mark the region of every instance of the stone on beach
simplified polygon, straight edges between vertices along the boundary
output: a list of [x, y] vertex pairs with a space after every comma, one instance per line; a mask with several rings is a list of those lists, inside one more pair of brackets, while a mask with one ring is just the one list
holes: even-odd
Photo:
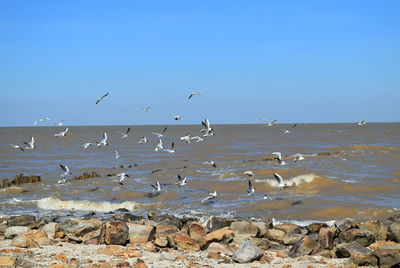
[[12, 227], [8, 227], [5, 232], [5, 238], [10, 239], [11, 239], [17, 236], [25, 234], [30, 231], [30, 228], [25, 226], [10, 226]]
[[233, 231], [228, 227], [225, 227], [220, 229], [207, 234], [207, 235], [204, 236], [205, 243], [202, 247], [207, 248], [210, 243], [215, 242], [229, 243], [232, 241], [235, 235]]
[[100, 236], [100, 244], [115, 245], [121, 245], [125, 246], [128, 242], [129, 238], [129, 228], [125, 222], [121, 221], [109, 221], [104, 224], [101, 229]]
[[241, 263], [245, 263], [260, 259], [263, 255], [263, 253], [259, 248], [254, 245], [248, 240], [246, 240], [241, 243], [236, 251], [233, 253], [232, 258], [235, 261]]
[[19, 216], [13, 216], [8, 218], [7, 223], [8, 226], [26, 226], [30, 228], [36, 228], [36, 220], [34, 216], [32, 215], [21, 215]]
[[42, 227], [42, 229], [46, 232], [47, 236], [51, 238], [51, 237], [55, 237], [56, 233], [58, 232], [60, 228], [58, 224], [54, 222], [51, 222], [47, 224]]
[[129, 222], [125, 224], [127, 224], [129, 231], [129, 237], [130, 243], [134, 243], [145, 242], [149, 241], [153, 239], [155, 235], [155, 228], [152, 226], [129, 223]]
[[372, 232], [369, 231], [364, 229], [349, 229], [344, 231], [343, 231], [339, 234], [337, 243], [350, 243], [354, 241], [355, 242], [359, 243], [361, 246], [366, 247], [370, 245], [371, 243], [375, 242], [375, 238]]
[[373, 251], [376, 256], [377, 256], [379, 261], [379, 265], [382, 267], [391, 267], [400, 264], [400, 244], [392, 241], [379, 241], [374, 243], [369, 246]]
[[304, 238], [299, 241], [293, 246], [291, 248], [288, 255], [291, 257], [297, 257], [310, 254], [314, 251], [318, 249], [319, 246], [317, 242], [309, 236], [305, 236]]
[[363, 266], [373, 266], [377, 265], [377, 259], [374, 255], [373, 251], [367, 248], [362, 246], [358, 243], [354, 242], [350, 243], [347, 243], [339, 244], [336, 249], [336, 255], [339, 257], [351, 257], [351, 259], [356, 265]]

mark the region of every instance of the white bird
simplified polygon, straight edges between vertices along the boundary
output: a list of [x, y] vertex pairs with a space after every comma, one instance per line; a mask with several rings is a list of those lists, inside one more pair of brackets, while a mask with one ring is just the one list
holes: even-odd
[[40, 122], [41, 122], [45, 120], [50, 121], [51, 119], [47, 117], [46, 118], [42, 118], [38, 120], [37, 119], [34, 123], [34, 127], [35, 126]]
[[31, 150], [36, 148], [36, 146], [34, 144], [34, 139], [35, 138], [31, 137], [29, 143], [28, 143], [24, 141], [23, 143], [28, 146], [23, 149], [25, 150]]
[[139, 109], [145, 112], [148, 112], [149, 110], [150, 108], [151, 110], [151, 106], [147, 107], [141, 108]]
[[268, 197], [265, 193], [263, 199], [266, 200], [270, 199], [272, 198]]
[[120, 157], [120, 156], [117, 150], [115, 150], [115, 159], [121, 158]]
[[269, 120], [265, 119], [260, 119], [264, 121], [265, 121], [268, 126], [273, 126], [274, 124], [277, 120], [273, 120], [271, 123]]
[[254, 195], [255, 191], [255, 188], [252, 184], [251, 180], [249, 178], [248, 182], [248, 186], [249, 188], [247, 192], [248, 192], [248, 196], [250, 196]]
[[279, 152], [274, 152], [271, 154], [275, 155], [279, 165], [284, 165], [287, 163], [282, 160], [282, 158], [281, 153]]
[[151, 133], [157, 136], [158, 136], [158, 138], [164, 137], [163, 136], [167, 129], [167, 127], [166, 125], [161, 134], [160, 133], [152, 132]]
[[246, 175], [250, 177], [255, 176], [254, 172], [250, 170], [248, 171], [246, 171], [242, 174], [245, 175]]
[[190, 133], [188, 133], [184, 136], [180, 137], [180, 140], [187, 142], [185, 143], [190, 143], [190, 138], [191, 140], [190, 135]]
[[217, 167], [215, 162], [211, 160], [209, 161], [207, 161], [202, 164], [205, 165], [210, 166]]
[[198, 142], [205, 140], [199, 136], [195, 136], [190, 138], [191, 139], [195, 139], [197, 143]]
[[101, 141], [99, 142], [95, 142], [97, 143], [97, 147], [106, 146], [108, 145], [107, 140], [107, 135], [106, 131], [103, 135], [103, 137]]
[[65, 130], [58, 133], [56, 133], [53, 135], [57, 137], [66, 136], [67, 131], [68, 133], [68, 128], [65, 128], [67, 129], [63, 129]]
[[203, 126], [203, 129], [200, 131], [204, 133], [203, 136], [204, 137], [211, 136], [215, 135], [214, 131], [211, 127], [209, 120], [206, 117], [203, 123], [203, 121], [201, 122]]
[[283, 182], [283, 178], [277, 173], [273, 173], [273, 174], [276, 179], [278, 183], [278, 187], [282, 188], [287, 186], [286, 183]]
[[174, 147], [174, 142], [172, 142], [171, 145], [171, 149], [164, 149], [166, 148], [162, 149], [170, 154], [174, 153], [175, 152]]
[[108, 93], [107, 93], [101, 97], [97, 100], [95, 104], [97, 104], [107, 96], [110, 94]]
[[62, 126], [64, 121], [66, 120], [61, 120], [63, 121], [55, 122], [54, 125], [58, 126]]
[[15, 149], [19, 149], [23, 151], [24, 151], [23, 147], [20, 146], [15, 144], [10, 144], [11, 147]]
[[128, 134], [130, 130], [130, 126], [125, 133], [124, 133], [120, 131], [117, 131], [123, 136], [121, 138], [123, 139], [128, 137]]
[[203, 96], [198, 92], [193, 92], [189, 95], [188, 99], [190, 99], [195, 95]]
[[180, 187], [181, 186], [187, 185], [186, 184], [186, 177], [182, 177], [178, 174], [176, 183], [174, 183]]
[[289, 131], [297, 126], [297, 123], [293, 125], [290, 129], [285, 130], [281, 130], [279, 131], [285, 134], [287, 134], [291, 132]]
[[180, 120], [182, 120], [183, 119], [181, 115], [177, 115], [173, 116], [173, 119], [177, 121]]
[[68, 166], [61, 164], [60, 165], [60, 166], [63, 172], [60, 176], [60, 180], [57, 182], [58, 184], [63, 183], [65, 183], [66, 179], [66, 178], [68, 175], [72, 175], [72, 174], [69, 169]]
[[157, 193], [161, 192], [162, 188], [159, 182], [157, 180], [155, 185], [151, 184], [151, 185], [154, 189], [153, 192], [157, 192]]
[[147, 143], [148, 141], [146, 137], [144, 137], [137, 143], [140, 144]]
[[125, 184], [124, 183], [125, 177], [131, 177], [128, 174], [124, 173], [120, 173], [115, 176], [113, 177], [117, 179], [113, 180], [114, 182], [118, 182], [121, 185]]
[[366, 124], [366, 121], [362, 120], [364, 121], [360, 121], [356, 124], [359, 126], [362, 126]]
[[293, 161], [295, 162], [300, 161], [305, 159], [303, 155], [298, 153], [297, 155], [296, 153], [296, 157]]
[[208, 196], [204, 198], [201, 202], [201, 203], [205, 203], [211, 200], [216, 198], [217, 194], [217, 192], [215, 191], [213, 192], [208, 194]]
[[86, 143], [82, 145], [83, 149], [87, 149], [90, 145], [94, 145], [97, 143], [93, 143], [89, 142], [87, 143]]
[[157, 151], [165, 149], [164, 148], [162, 144], [162, 140], [160, 139], [158, 139], [158, 142], [156, 148], [153, 150]]

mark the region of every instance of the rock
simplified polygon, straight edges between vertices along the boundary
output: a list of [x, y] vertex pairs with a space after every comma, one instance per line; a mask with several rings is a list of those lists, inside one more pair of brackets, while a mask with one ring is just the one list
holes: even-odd
[[30, 231], [30, 228], [25, 226], [11, 226], [13, 227], [8, 227], [5, 232], [5, 238], [10, 239], [11, 239], [17, 236], [22, 235]]
[[202, 225], [198, 222], [192, 222], [189, 226], [188, 231], [189, 237], [196, 241], [199, 241], [205, 238], [203, 238], [208, 232], [207, 228]]
[[66, 256], [64, 252], [62, 252], [58, 254], [53, 257], [53, 259], [59, 261], [63, 262], [67, 262], [68, 261], [68, 257]]
[[236, 221], [231, 223], [230, 228], [235, 234], [235, 237], [239, 236], [250, 237], [256, 237], [258, 233], [258, 229], [257, 226], [249, 222], [245, 221]]
[[293, 257], [297, 257], [305, 255], [309, 255], [313, 253], [312, 252], [317, 250], [318, 248], [318, 243], [309, 236], [305, 236], [304, 238], [299, 241], [293, 246], [291, 248], [288, 255], [293, 258]]
[[374, 256], [373, 251], [365, 247], [364, 247], [357, 243], [353, 242], [354, 243], [344, 243], [337, 246], [336, 251], [336, 255], [340, 258], [346, 258], [350, 257], [354, 264], [361, 266], [376, 266], [377, 264], [377, 258]]
[[274, 229], [282, 230], [285, 234], [292, 233], [301, 234], [301, 228], [297, 225], [293, 224], [289, 224], [288, 223], [284, 224], [278, 224], [274, 226]]
[[265, 222], [261, 222], [253, 221], [252, 224], [258, 227], [258, 232], [257, 237], [264, 238], [266, 237], [266, 234], [268, 230], [271, 226], [270, 223]]
[[200, 250], [200, 245], [195, 241], [188, 236], [182, 234], [176, 233], [173, 236], [173, 240], [175, 241], [171, 244], [174, 244], [177, 250], [184, 250], [195, 251]]
[[0, 256], [0, 267], [13, 267], [15, 262], [15, 258], [13, 258], [9, 256]]
[[338, 244], [345, 243], [358, 242], [361, 246], [365, 247], [369, 246], [371, 243], [375, 242], [375, 238], [373, 234], [369, 231], [364, 229], [350, 229], [345, 231], [344, 231], [339, 234], [337, 241]]
[[69, 220], [61, 221], [59, 224], [59, 230], [63, 232], [67, 235], [73, 235], [84, 227], [88, 227], [93, 230], [99, 228], [99, 226], [96, 227], [93, 221], [89, 220], [71, 219], [73, 220]]
[[82, 238], [83, 243], [86, 244], [98, 245], [99, 243], [101, 230], [99, 229], [96, 230], [91, 232], [90, 232], [84, 235]]
[[273, 250], [285, 250], [286, 248], [286, 246], [276, 242], [270, 241], [270, 249]]
[[155, 245], [157, 245], [159, 247], [167, 247], [169, 242], [167, 236], [158, 236], [160, 237], [156, 237], [155, 241]]
[[220, 254], [216, 252], [210, 252], [207, 254], [207, 258], [216, 259], [220, 259], [222, 258]]
[[313, 223], [309, 225], [305, 228], [309, 231], [307, 232], [314, 233], [319, 233], [321, 228], [325, 228], [329, 226], [325, 223]]
[[249, 241], [247, 240], [241, 243], [236, 251], [233, 253], [232, 258], [235, 261], [241, 263], [247, 263], [255, 260], [259, 260], [263, 255], [263, 252]]
[[96, 254], [112, 255], [117, 252], [121, 252], [122, 250], [122, 248], [120, 246], [116, 245], [109, 245], [103, 248], [99, 248], [96, 252]]
[[207, 229], [211, 232], [221, 229], [225, 227], [229, 227], [234, 220], [232, 219], [225, 218], [213, 216], [212, 216], [208, 218], [204, 224]]
[[155, 235], [155, 228], [152, 226], [136, 224], [129, 222], [125, 224], [128, 226], [129, 232], [129, 237], [130, 243], [138, 243], [145, 242], [149, 241], [153, 239]]
[[249, 240], [256, 246], [261, 249], [263, 250], [267, 250], [271, 248], [271, 241], [265, 238], [251, 237]]
[[147, 266], [143, 260], [139, 259], [137, 259], [134, 265], [134, 268], [147, 268]]
[[169, 223], [164, 223], [156, 226], [156, 234], [171, 234], [179, 231], [179, 230], [175, 225], [167, 224]]
[[95, 225], [90, 224], [88, 225], [86, 225], [78, 229], [74, 232], [74, 236], [78, 237], [82, 237], [86, 234], [95, 230], [97, 229], [93, 226]]
[[36, 220], [34, 216], [32, 215], [22, 215], [18, 216], [13, 216], [9, 218], [8, 217], [7, 224], [9, 226], [26, 226], [30, 228], [36, 228]]
[[26, 236], [30, 238], [39, 244], [45, 243], [50, 241], [49, 240], [45, 231], [41, 229], [42, 230], [31, 230], [23, 236]]
[[42, 227], [42, 228], [46, 233], [49, 238], [55, 237], [56, 234], [59, 230], [59, 226], [58, 224], [54, 222], [51, 222], [47, 224]]
[[11, 246], [19, 247], [24, 248], [36, 248], [40, 247], [38, 243], [33, 240], [29, 237], [24, 235], [20, 235], [16, 237], [11, 241]]
[[348, 218], [341, 221], [337, 222], [337, 228], [342, 232], [355, 228], [359, 228], [359, 225], [351, 219]]
[[213, 252], [223, 254], [228, 256], [232, 256], [233, 252], [232, 251], [228, 246], [224, 244], [212, 242], [208, 247], [206, 251], [209, 252]]
[[182, 227], [182, 224], [180, 219], [172, 215], [164, 214], [166, 215], [161, 215], [153, 217], [152, 220], [153, 221], [158, 223], [159, 224], [164, 223], [170, 224], [175, 226], [179, 229], [183, 228]]
[[279, 242], [283, 242], [285, 236], [285, 232], [281, 230], [277, 229], [269, 229], [266, 234], [266, 238], [268, 238], [270, 240]]
[[319, 231], [319, 242], [322, 249], [333, 249], [334, 233], [331, 228], [322, 227]]
[[5, 234], [6, 228], [7, 230], [7, 225], [5, 224], [0, 223], [0, 236]]
[[202, 245], [205, 250], [211, 242], [217, 242], [228, 243], [232, 241], [235, 235], [233, 231], [228, 227], [225, 227], [220, 229], [207, 234], [207, 235], [204, 236], [205, 243], [206, 244]]
[[100, 236], [100, 241], [99, 239], [100, 244], [115, 245], [121, 245], [125, 246], [128, 242], [129, 238], [129, 229], [126, 223], [122, 221], [117, 221], [111, 222], [109, 221], [104, 224], [101, 229]]
[[373, 251], [374, 253], [378, 258], [379, 266], [382, 267], [391, 267], [400, 264], [400, 244], [392, 241], [379, 241], [374, 243], [369, 246]]
[[396, 222], [392, 223], [389, 227], [390, 234], [392, 235], [394, 243], [395, 242], [400, 243], [400, 223]]
[[299, 241], [304, 238], [304, 235], [296, 233], [288, 233], [284, 236], [283, 243], [286, 245], [293, 245], [297, 243]]
[[361, 228], [369, 231], [372, 232], [375, 238], [375, 241], [384, 241], [387, 239], [388, 233], [388, 228], [381, 223], [382, 222], [375, 220], [377, 221], [367, 221], [360, 224], [360, 226]]

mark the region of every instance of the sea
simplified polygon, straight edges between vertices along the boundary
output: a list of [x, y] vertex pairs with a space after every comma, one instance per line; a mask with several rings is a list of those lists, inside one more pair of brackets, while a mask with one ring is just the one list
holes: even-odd
[[[43, 216], [77, 217], [90, 213], [100, 217], [114, 214], [117, 209], [144, 216], [151, 211], [179, 216], [203, 216], [242, 217], [260, 220], [273, 219], [277, 221], [305, 222], [327, 221], [351, 218], [360, 220], [385, 218], [399, 212], [400, 208], [400, 123], [370, 123], [360, 126], [355, 123], [337, 124], [298, 124], [293, 130], [289, 124], [268, 125], [264, 124], [232, 125], [212, 125], [216, 135], [203, 138], [200, 125], [168, 125], [167, 130], [161, 139], [164, 147], [169, 149], [173, 141], [175, 152], [154, 151], [159, 138], [151, 132], [161, 133], [165, 125], [143, 126], [68, 126], [67, 137], [57, 137], [53, 135], [63, 130], [65, 126], [0, 127], [0, 184], [5, 177], [11, 181], [18, 174], [41, 176], [41, 182], [10, 187], [0, 189], [0, 217], [24, 214]], [[34, 137], [36, 149], [23, 151], [13, 148], [9, 144], [24, 145], [23, 141], [29, 141], [30, 137]], [[83, 143], [101, 141], [104, 132], [108, 134], [108, 146], [82, 148]], [[73, 181], [74, 176], [95, 171], [100, 177]], [[64, 183], [58, 183], [63, 172], [59, 164], [68, 166], [72, 175], [68, 175]], [[179, 139], [187, 134], [202, 137], [203, 141], [192, 139], [190, 144]], [[115, 175], [123, 172], [129, 175], [122, 185], [115, 181]], [[287, 187], [278, 187], [274, 172], [282, 177]], [[178, 175], [188, 178], [185, 186], [176, 185]], [[280, 165], [275, 158], [274, 152], [280, 152], [285, 165]], [[218, 193], [214, 199], [201, 203], [214, 190]], [[249, 179], [255, 188], [255, 194], [248, 195]], [[153, 186], [158, 181], [162, 187], [161, 192], [154, 192]], [[127, 138], [122, 139], [120, 132], [125, 132], [129, 127], [130, 131]], [[294, 161], [296, 154], [303, 154], [304, 160]], [[149, 142], [142, 144], [137, 142], [146, 136]], [[216, 166], [204, 165], [205, 161], [214, 161]], [[252, 171], [254, 176], [245, 176], [244, 171]], [[119, 152], [120, 158], [115, 158], [115, 150]], [[283, 129], [289, 129], [290, 133], [282, 133]]]

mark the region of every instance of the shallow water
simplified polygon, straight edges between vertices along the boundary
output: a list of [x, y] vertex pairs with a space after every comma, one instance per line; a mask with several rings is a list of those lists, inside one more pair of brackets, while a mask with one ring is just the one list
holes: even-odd
[[[349, 217], [362, 219], [367, 218], [383, 218], [400, 209], [400, 123], [371, 123], [364, 126], [353, 124], [300, 124], [288, 134], [281, 133], [278, 129], [288, 129], [290, 125], [278, 125], [271, 127], [264, 125], [213, 125], [216, 135], [198, 143], [194, 141], [188, 144], [178, 138], [189, 132], [192, 136], [201, 135], [199, 125], [180, 125], [168, 126], [168, 130], [162, 139], [165, 147], [169, 148], [174, 140], [176, 153], [172, 154], [154, 151], [158, 139], [151, 132], [161, 132], [164, 126], [132, 126], [130, 136], [123, 140], [117, 131], [125, 131], [127, 126], [69, 127], [68, 137], [54, 137], [65, 127], [0, 127], [0, 178], [13, 178], [16, 174], [41, 175], [42, 182], [0, 189], [0, 214], [7, 215], [23, 213], [56, 214], [93, 211], [104, 213], [123, 207], [135, 214], [144, 214], [150, 210], [173, 213], [178, 215], [202, 213], [226, 216], [238, 216], [295, 220], [325, 220]], [[58, 164], [67, 164], [75, 177], [95, 170], [101, 177], [77, 181], [68, 180], [63, 184], [57, 184], [62, 171]], [[37, 150], [23, 151], [11, 148], [10, 144], [22, 144], [22, 140], [29, 141], [30, 136], [34, 137]], [[108, 133], [109, 146], [99, 148], [92, 146], [84, 151], [81, 144], [100, 140], [104, 132]], [[248, 178], [242, 172], [251, 170], [256, 174], [251, 179], [256, 189], [255, 195], [250, 197], [247, 193]], [[124, 172], [130, 175], [123, 186], [113, 182], [113, 178], [106, 175]], [[270, 160], [274, 151], [281, 152], [287, 165], [281, 166]], [[217, 191], [218, 195], [215, 201], [204, 205], [199, 202], [211, 191]], [[273, 175], [274, 171], [279, 173], [290, 187], [279, 189]], [[178, 173], [182, 176], [187, 176], [187, 185], [180, 188], [174, 184]], [[164, 188], [159, 195], [153, 195], [151, 186], [157, 179]], [[306, 159], [297, 162], [293, 161], [295, 153], [302, 153]], [[216, 168], [202, 164], [209, 160], [216, 161]], [[144, 135], [150, 141], [145, 144], [137, 144]], [[118, 150], [121, 157], [116, 160], [114, 150]]]

